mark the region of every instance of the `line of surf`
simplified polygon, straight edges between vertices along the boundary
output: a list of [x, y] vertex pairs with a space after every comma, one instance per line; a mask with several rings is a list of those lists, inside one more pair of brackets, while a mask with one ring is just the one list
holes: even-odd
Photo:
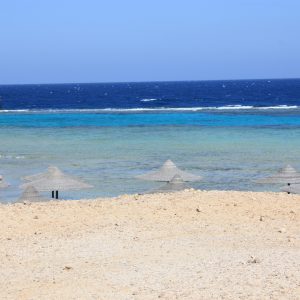
[[263, 106], [260, 107], [256, 106], [228, 105], [227, 106], [211, 107], [165, 107], [143, 108], [110, 108], [88, 109], [90, 108], [82, 109], [66, 109], [62, 108], [44, 109], [10, 109], [12, 110], [6, 109], [0, 110], [0, 113], [85, 113], [103, 113], [140, 112], [140, 113], [145, 112], [186, 112], [209, 111], [225, 111], [244, 110], [248, 111], [257, 110], [255, 111], [264, 110], [295, 110], [300, 109], [300, 106], [293, 105]]

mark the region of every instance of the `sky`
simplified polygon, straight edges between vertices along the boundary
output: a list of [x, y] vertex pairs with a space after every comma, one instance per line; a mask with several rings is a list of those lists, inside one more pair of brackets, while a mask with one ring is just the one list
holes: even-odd
[[300, 78], [300, 40], [299, 36], [300, 20], [300, 0], [105, 0], [42, 0], [0, 0], [0, 84], [97, 82], [197, 80], [281, 78]]

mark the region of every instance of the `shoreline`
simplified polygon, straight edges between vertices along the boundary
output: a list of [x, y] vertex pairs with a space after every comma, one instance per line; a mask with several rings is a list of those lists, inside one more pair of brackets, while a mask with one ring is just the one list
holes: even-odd
[[100, 198], [93, 200], [63, 200], [29, 204], [0, 205], [0, 240], [0, 261], [2, 270], [0, 274], [0, 299], [6, 299], [167, 299], [264, 299], [268, 298], [281, 299], [297, 299], [300, 293], [300, 240], [299, 236], [300, 218], [300, 195], [290, 195], [283, 193], [259, 192], [210, 191], [186, 190], [182, 192], [166, 194], [126, 195], [113, 198]]
[[135, 200], [139, 200], [150, 197], [155, 196], [163, 197], [168, 196], [175, 196], [174, 199], [179, 194], [185, 193], [190, 194], [190, 193], [195, 194], [199, 193], [202, 194], [208, 193], [209, 194], [222, 194], [224, 193], [229, 195], [242, 194], [242, 196], [271, 196], [281, 196], [283, 195], [292, 198], [300, 198], [300, 194], [289, 194], [284, 191], [253, 191], [231, 190], [220, 190], [214, 189], [210, 190], [190, 188], [181, 191], [169, 192], [138, 193], [134, 193], [128, 194], [126, 193], [115, 196], [102, 196], [90, 198], [66, 199], [61, 198], [57, 199], [48, 198], [49, 201], [37, 202], [30, 202], [26, 203], [18, 202], [0, 202], [0, 209], [2, 204], [3, 206], [24, 205], [29, 205], [29, 206], [37, 204], [38, 206], [39, 204], [46, 205], [51, 203], [53, 204], [78, 202], [83, 203], [103, 201], [108, 202], [117, 202], [121, 200], [127, 200], [125, 201]]

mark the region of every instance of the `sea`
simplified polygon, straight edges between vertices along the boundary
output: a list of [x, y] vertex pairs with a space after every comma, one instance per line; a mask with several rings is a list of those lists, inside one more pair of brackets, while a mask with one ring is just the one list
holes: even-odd
[[60, 196], [65, 199], [94, 198], [98, 196], [105, 197], [146, 192], [163, 184], [136, 179], [137, 175], [145, 173], [157, 168], [167, 159], [171, 159], [177, 166], [194, 174], [203, 176], [203, 180], [189, 185], [195, 189], [213, 190], [279, 191], [281, 186], [257, 184], [257, 179], [272, 174], [285, 165], [290, 164], [300, 170], [300, 79], [289, 79], [281, 80], [268, 79], [260, 80], [195, 81], [169, 82], [58, 84], [0, 85], [0, 173], [10, 185], [9, 188], [0, 190], [0, 202], [14, 202], [21, 193], [22, 177], [45, 171], [48, 166], [57, 166], [65, 172], [79, 177], [94, 186], [91, 189], [61, 192]]

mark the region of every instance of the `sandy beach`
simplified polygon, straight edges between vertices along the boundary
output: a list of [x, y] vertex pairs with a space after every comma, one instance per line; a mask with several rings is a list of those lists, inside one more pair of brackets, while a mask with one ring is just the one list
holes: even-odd
[[0, 205], [0, 240], [0, 299], [201, 299], [300, 299], [300, 196], [277, 193], [202, 191], [189, 190], [172, 194], [136, 195], [126, 195], [115, 198], [78, 201], [65, 201], [29, 204]]

